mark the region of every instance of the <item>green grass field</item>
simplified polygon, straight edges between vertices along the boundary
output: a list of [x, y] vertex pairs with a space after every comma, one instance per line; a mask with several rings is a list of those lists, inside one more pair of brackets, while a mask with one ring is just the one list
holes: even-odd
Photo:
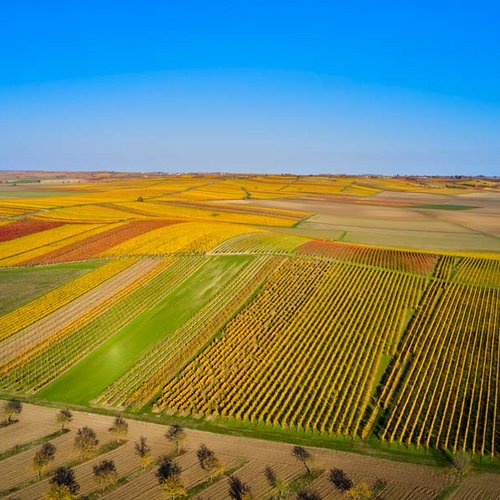
[[97, 267], [101, 263], [98, 261], [86, 261], [88, 262], [69, 264], [62, 264], [54, 266], [45, 266], [26, 268], [5, 268], [0, 270], [0, 314], [5, 314], [10, 311], [14, 310], [29, 302], [74, 279]]
[[203, 266], [175, 289], [161, 302], [137, 317], [119, 332], [57, 379], [36, 394], [40, 398], [76, 404], [88, 404], [105, 388], [129, 369], [137, 359], [156, 343], [180, 326], [202, 307], [253, 259], [248, 256], [222, 256], [209, 258]]

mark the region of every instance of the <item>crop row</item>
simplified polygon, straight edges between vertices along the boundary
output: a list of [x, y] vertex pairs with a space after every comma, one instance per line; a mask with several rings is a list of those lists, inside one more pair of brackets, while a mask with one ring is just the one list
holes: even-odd
[[80, 318], [83, 326], [76, 331], [59, 339], [54, 337], [51, 344], [41, 353], [4, 375], [0, 380], [0, 387], [16, 392], [32, 392], [41, 388], [116, 333], [136, 316], [161, 300], [183, 280], [204, 262], [204, 257], [179, 257], [164, 270], [145, 283], [138, 287], [131, 293], [124, 293], [124, 297], [103, 313], [92, 319]]
[[428, 275], [433, 271], [438, 258], [437, 255], [407, 251], [376, 248], [350, 244], [314, 240], [306, 243], [297, 249], [298, 252], [308, 254], [367, 264], [372, 266], [383, 267], [404, 272], [414, 273]]
[[9, 371], [45, 349], [56, 341], [76, 331], [84, 325], [92, 318], [104, 312], [116, 302], [132, 291], [146, 282], [169, 263], [158, 259], [146, 258], [136, 261], [131, 265], [54, 312], [14, 335], [3, 341], [0, 356], [0, 374]]
[[323, 259], [290, 259], [271, 278], [257, 298], [226, 327], [224, 338], [214, 342], [165, 387], [157, 408], [183, 413], [230, 416], [256, 421], [330, 432], [357, 433], [365, 410], [376, 384], [376, 375], [384, 353], [389, 352], [402, 331], [408, 311], [416, 305], [425, 282], [422, 278]]
[[267, 232], [261, 233], [238, 236], [224, 242], [214, 249], [212, 253], [229, 254], [290, 254], [299, 246], [307, 240], [298, 236]]
[[[124, 212], [98, 204], [99, 205], [89, 204], [85, 204], [81, 205], [78, 205], [54, 209], [44, 212], [43, 215], [37, 216], [46, 220], [58, 220], [66, 222], [71, 222], [75, 221], [82, 222], [100, 222], [104, 223], [111, 222], [120, 222], [131, 218], [130, 215]], [[75, 199], [73, 199], [73, 203], [75, 203]]]
[[[301, 212], [275, 208], [271, 208], [248, 205], [242, 205], [225, 203], [222, 205], [218, 204], [204, 203], [198, 200], [194, 201], [187, 199], [189, 198], [188, 193], [184, 193], [182, 195], [178, 195], [178, 200], [172, 201], [172, 196], [164, 200], [167, 201], [172, 205], [196, 208], [213, 211], [216, 206], [218, 212], [226, 212], [235, 214], [239, 213], [244, 214], [251, 214], [259, 216], [267, 216], [292, 219], [294, 222], [310, 214], [306, 212]], [[240, 198], [245, 192], [239, 189]], [[190, 191], [189, 193], [196, 193], [196, 191]]]
[[61, 226], [63, 224], [59, 222], [24, 220], [17, 220], [19, 221], [10, 222], [5, 224], [0, 227], [0, 242], [12, 240], [21, 237], [51, 229]]
[[62, 241], [66, 241], [72, 237], [86, 235], [88, 231], [101, 228], [101, 225], [68, 224], [55, 227], [54, 228], [20, 237], [9, 241], [0, 242], [0, 265], [4, 266], [17, 264], [16, 263], [26, 259], [23, 255], [36, 251], [44, 252], [46, 247], [52, 244], [58, 244]]
[[454, 281], [461, 283], [472, 285], [489, 287], [500, 288], [500, 260], [486, 259], [467, 257], [469, 258], [463, 258], [457, 267], [456, 273], [454, 277]]
[[196, 222], [183, 222], [154, 230], [120, 244], [106, 251], [101, 255], [168, 255], [178, 253], [205, 253], [226, 239], [242, 234], [257, 230], [241, 225], [219, 223], [215, 222], [211, 224]]
[[[381, 413], [381, 438], [393, 442], [439, 447], [452, 450], [470, 450], [474, 453], [495, 455], [495, 441], [498, 437], [498, 396], [500, 313], [500, 298], [498, 290], [458, 284], [446, 284], [434, 282], [403, 343], [378, 399], [373, 415], [377, 412]], [[368, 425], [373, 425], [375, 417], [369, 420]]]
[[65, 246], [82, 241], [92, 236], [108, 230], [115, 225], [100, 224], [98, 225], [92, 224], [72, 224], [59, 227], [53, 230], [44, 231], [41, 235], [66, 228], [78, 228], [67, 234], [63, 234], [56, 238], [50, 242], [37, 241], [31, 246], [21, 241], [25, 238], [21, 238], [11, 241], [17, 244], [17, 253], [0, 261], [0, 265], [5, 266], [13, 266], [22, 265], [26, 261]]
[[31, 265], [55, 263], [89, 259], [110, 248], [132, 238], [140, 236], [152, 230], [164, 227], [172, 222], [164, 220], [156, 220], [154, 221], [135, 221], [113, 227], [106, 231], [89, 237], [84, 240], [70, 244], [21, 263], [24, 265]]
[[27, 304], [1, 317], [0, 318], [0, 340], [4, 340], [15, 333], [32, 324], [92, 289], [110, 278], [135, 262], [135, 259], [117, 259], [109, 262], [86, 274], [66, 284]]
[[131, 207], [139, 211], [146, 216], [151, 216], [167, 218], [177, 218], [193, 220], [201, 220], [210, 222], [214, 221], [230, 223], [261, 225], [286, 227], [291, 225], [296, 221], [289, 217], [283, 217], [263, 214], [243, 213], [240, 211], [228, 211], [225, 209], [218, 211], [218, 207], [214, 204], [210, 209], [191, 206], [180, 206], [175, 204], [169, 203], [171, 197], [162, 198], [155, 199], [155, 202], [131, 203], [127, 203], [119, 204], [118, 207], [124, 206], [126, 208]]
[[260, 257], [255, 259], [209, 302], [183, 325], [153, 347], [122, 377], [100, 395], [97, 401], [110, 405], [143, 406], [157, 394], [165, 384], [229, 319], [243, 304], [268, 275], [273, 273], [282, 262], [281, 258], [267, 257]]
[[455, 273], [457, 264], [460, 260], [460, 257], [457, 257], [445, 255], [438, 256], [438, 260], [434, 269], [433, 276], [434, 278], [439, 279], [446, 281], [450, 281]]

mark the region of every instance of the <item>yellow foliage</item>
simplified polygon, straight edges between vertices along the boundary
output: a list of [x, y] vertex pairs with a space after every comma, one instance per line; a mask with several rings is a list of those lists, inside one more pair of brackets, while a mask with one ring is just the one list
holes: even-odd
[[104, 206], [100, 205], [78, 205], [80, 206], [75, 206], [51, 210], [33, 218], [43, 220], [66, 221], [70, 222], [74, 221], [85, 222], [100, 222], [104, 223], [111, 222], [118, 222], [138, 217], [125, 212]]
[[134, 263], [137, 259], [122, 259], [120, 260], [112, 261], [70, 282], [27, 304], [7, 314], [0, 317], [0, 341], [8, 337], [44, 317], [80, 296]]
[[200, 208], [183, 205], [177, 205], [172, 203], [150, 202], [145, 201], [141, 203], [123, 203], [117, 206], [121, 206], [138, 211], [145, 215], [168, 218], [214, 221], [260, 225], [283, 226], [283, 227], [290, 226], [296, 221], [295, 219], [285, 218], [270, 215], [236, 212], [232, 212], [225, 210], [219, 210], [217, 206]]
[[115, 246], [104, 252], [102, 256], [119, 255], [165, 255], [179, 253], [204, 253], [210, 250], [225, 240], [241, 234], [259, 231], [242, 225], [237, 225], [215, 222], [211, 224], [200, 222], [185, 222], [159, 228]]
[[[88, 232], [88, 231], [102, 227], [101, 225], [69, 224], [32, 234], [20, 237], [16, 239], [3, 242], [0, 243], [0, 259], [22, 254], [31, 250], [57, 242], [61, 241], [76, 235]], [[0, 260], [0, 265], [8, 265], [2, 260]]]
[[8, 241], [0, 244], [0, 257], [10, 252], [10, 256], [4, 258], [0, 260], [0, 266], [9, 266], [21, 264], [26, 261], [78, 241], [81, 241], [89, 237], [106, 231], [121, 224], [110, 225], [98, 224], [68, 224], [49, 230]]

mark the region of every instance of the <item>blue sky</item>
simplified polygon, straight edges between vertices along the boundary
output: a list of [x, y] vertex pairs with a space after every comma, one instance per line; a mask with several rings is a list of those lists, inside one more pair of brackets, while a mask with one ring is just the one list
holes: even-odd
[[84, 169], [324, 173], [500, 174], [500, 2], [491, 1], [316, 1], [168, 0], [164, 1], [20, 0], [2, 3], [0, 14], [0, 169]]

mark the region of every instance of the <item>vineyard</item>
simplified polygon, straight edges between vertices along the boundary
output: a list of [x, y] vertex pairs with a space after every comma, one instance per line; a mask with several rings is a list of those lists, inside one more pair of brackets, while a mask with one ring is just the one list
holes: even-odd
[[[304, 210], [313, 197], [315, 204], [331, 198], [334, 212], [346, 198], [362, 205], [382, 206], [399, 219], [403, 210], [413, 214], [412, 204], [386, 202], [378, 194], [417, 192], [422, 195], [435, 188], [409, 180], [279, 176], [213, 176], [175, 176], [102, 180], [79, 184], [66, 196], [57, 194], [54, 187], [39, 188], [40, 197], [0, 199], [0, 265], [5, 277], [21, 284], [24, 275], [27, 288], [0, 317], [0, 391], [8, 395], [144, 414], [207, 422], [235, 429], [247, 428], [341, 442], [345, 438], [387, 450], [467, 452], [476, 459], [498, 464], [500, 339], [500, 260], [497, 253], [410, 249], [349, 243], [302, 229], [315, 213]], [[61, 277], [42, 293], [35, 272]], [[454, 193], [467, 189], [457, 184]]]

